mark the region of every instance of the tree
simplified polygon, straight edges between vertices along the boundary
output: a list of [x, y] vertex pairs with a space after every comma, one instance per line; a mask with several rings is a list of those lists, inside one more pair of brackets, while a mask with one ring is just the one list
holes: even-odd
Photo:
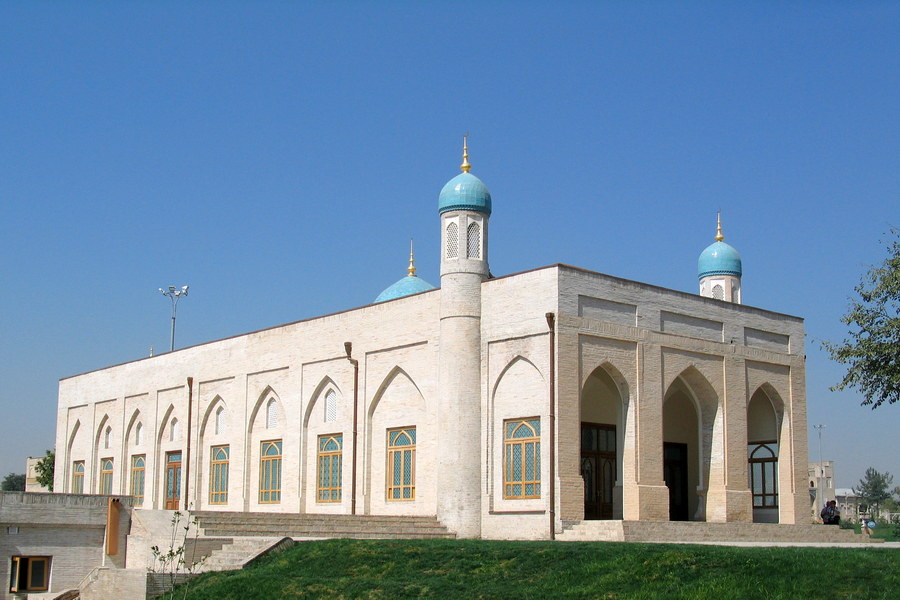
[[854, 491], [859, 497], [862, 503], [866, 504], [871, 511], [872, 516], [877, 517], [881, 505], [891, 497], [891, 492], [890, 487], [893, 481], [893, 476], [888, 473], [879, 473], [876, 469], [869, 467], [866, 471], [864, 477], [860, 481]]
[[855, 288], [858, 298], [851, 298], [847, 313], [841, 318], [842, 322], [850, 326], [849, 336], [840, 343], [823, 342], [824, 349], [830, 353], [832, 359], [847, 366], [848, 370], [841, 382], [834, 386], [831, 390], [858, 389], [864, 396], [863, 405], [871, 404], [873, 409], [886, 402], [892, 404], [900, 400], [900, 230], [892, 228], [890, 233], [895, 237], [888, 245], [888, 256], [883, 263], [869, 269]]
[[26, 482], [25, 474], [21, 474], [9, 473], [0, 484], [0, 491], [25, 491], [25, 480]]
[[53, 491], [53, 484], [55, 464], [55, 450], [48, 449], [45, 456], [34, 466], [37, 473], [37, 483], [46, 488], [51, 492]]

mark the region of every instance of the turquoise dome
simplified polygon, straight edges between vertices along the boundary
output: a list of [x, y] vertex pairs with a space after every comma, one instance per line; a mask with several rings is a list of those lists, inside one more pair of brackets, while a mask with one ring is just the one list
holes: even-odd
[[446, 183], [440, 193], [439, 200], [439, 213], [455, 210], [468, 210], [481, 212], [487, 215], [491, 215], [491, 195], [485, 184], [477, 177], [464, 171]]
[[435, 289], [435, 287], [417, 276], [413, 275], [409, 275], [401, 279], [387, 288], [373, 301], [377, 303], [395, 299]]
[[741, 277], [742, 273], [742, 264], [740, 255], [737, 250], [728, 244], [722, 241], [716, 241], [705, 249], [701, 254], [698, 261], [698, 277], [701, 279], [707, 276], [714, 275], [729, 275]]

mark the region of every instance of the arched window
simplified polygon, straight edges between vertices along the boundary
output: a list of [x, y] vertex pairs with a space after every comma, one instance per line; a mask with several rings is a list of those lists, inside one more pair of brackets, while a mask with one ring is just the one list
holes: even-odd
[[271, 398], [268, 402], [266, 406], [266, 429], [270, 429], [274, 428], [278, 426], [278, 422], [277, 405], [275, 399]]
[[169, 441], [173, 442], [179, 439], [179, 423], [177, 418], [173, 418], [170, 429], [170, 434]]
[[136, 446], [140, 446], [143, 442], [143, 427], [141, 422], [138, 422], [135, 427], [134, 442]]
[[113, 470], [113, 458], [103, 458], [100, 462], [100, 473], [98, 493], [107, 495], [112, 494]]
[[480, 226], [476, 223], [469, 223], [467, 230], [467, 258], [481, 259], [480, 247], [481, 243], [480, 238]]
[[748, 448], [749, 456], [749, 476], [754, 508], [774, 508], [778, 506], [777, 476], [777, 456], [778, 444], [774, 442], [767, 442], [763, 443], [751, 443]]
[[328, 390], [325, 396], [325, 413], [324, 418], [325, 422], [332, 422], [336, 420], [337, 402], [336, 392], [333, 390]]
[[539, 498], [541, 494], [540, 481], [540, 419], [536, 418], [508, 420], [504, 422], [505, 443], [504, 460], [504, 498], [511, 499]]
[[84, 482], [85, 466], [84, 461], [77, 461], [73, 462], [71, 493], [76, 494], [80, 494], [84, 493]]
[[264, 441], [261, 446], [260, 471], [260, 480], [259, 503], [280, 503], [281, 481], [282, 453], [282, 440], [274, 440], [272, 441]]
[[110, 449], [111, 427], [107, 426], [104, 433], [103, 444], [104, 449]]
[[224, 420], [224, 408], [220, 406], [216, 409], [214, 420], [214, 434], [219, 435], [223, 432]]
[[415, 465], [416, 443], [416, 429], [411, 427], [400, 429], [388, 430], [387, 465], [388, 469], [387, 478], [387, 500], [415, 500]]
[[317, 477], [317, 502], [340, 502], [342, 497], [342, 434], [318, 436]]
[[146, 460], [145, 455], [132, 455], [130, 490], [130, 495], [135, 497], [134, 506], [142, 506], [144, 495], [145, 469]]
[[712, 297], [719, 300], [724, 300], [724, 290], [721, 284], [717, 284], [713, 286], [712, 293]]
[[458, 225], [454, 222], [450, 222], [446, 229], [446, 258], [450, 259], [454, 259], [458, 257], [459, 244], [458, 235]]
[[209, 500], [210, 504], [227, 504], [228, 498], [228, 479], [230, 456], [230, 448], [227, 444], [223, 446], [215, 446], [211, 448], [210, 473], [210, 489]]

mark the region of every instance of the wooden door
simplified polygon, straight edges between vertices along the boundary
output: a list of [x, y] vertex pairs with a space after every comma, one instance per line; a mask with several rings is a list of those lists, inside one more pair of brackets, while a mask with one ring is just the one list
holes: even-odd
[[584, 481], [585, 497], [585, 519], [613, 519], [613, 500], [614, 488], [617, 477], [616, 470], [616, 426], [583, 422], [581, 432], [581, 473]]
[[178, 510], [180, 501], [180, 484], [182, 461], [182, 451], [166, 452], [165, 481], [165, 499], [164, 508], [168, 510]]

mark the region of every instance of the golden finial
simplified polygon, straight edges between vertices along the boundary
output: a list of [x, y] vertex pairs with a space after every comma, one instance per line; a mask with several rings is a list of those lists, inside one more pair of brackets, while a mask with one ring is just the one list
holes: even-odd
[[722, 234], [721, 219], [721, 212], [717, 210], [717, 233], [714, 239], [718, 242], [722, 242], [724, 239], [724, 235]]
[[463, 161], [460, 168], [462, 172], [469, 173], [471, 166], [468, 160], [467, 141], [468, 133], [464, 135]]
[[414, 263], [414, 258], [413, 241], [411, 238], [410, 243], [410, 254], [408, 270], [408, 276], [411, 277], [415, 276], [416, 270]]

